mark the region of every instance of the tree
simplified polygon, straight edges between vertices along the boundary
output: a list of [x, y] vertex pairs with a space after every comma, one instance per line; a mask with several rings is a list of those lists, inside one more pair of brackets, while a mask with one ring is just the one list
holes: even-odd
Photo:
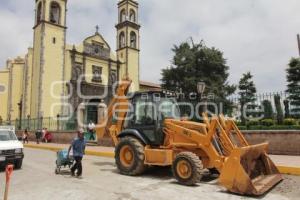
[[291, 110], [293, 113], [298, 114], [299, 114], [300, 110], [300, 59], [294, 58], [293, 57], [290, 61], [289, 66], [287, 70], [287, 83], [288, 81], [287, 89], [288, 87], [287, 91], [289, 95], [288, 99], [290, 100]]
[[167, 90], [176, 91], [180, 88], [186, 97], [190, 94], [197, 92], [197, 82], [205, 82], [206, 86], [205, 96], [209, 93], [214, 93], [214, 101], [217, 103], [221, 102], [224, 103], [225, 111], [230, 109], [231, 104], [226, 98], [235, 92], [236, 87], [228, 83], [229, 72], [229, 68], [226, 64], [226, 60], [223, 56], [222, 52], [214, 47], [210, 48], [205, 45], [203, 41], [199, 43], [190, 45], [189, 43], [185, 42], [176, 47], [176, 44], [172, 50], [174, 54], [171, 67], [162, 70], [162, 87]]
[[262, 103], [264, 110], [264, 119], [273, 119], [274, 114], [272, 105], [270, 101], [268, 100], [264, 100]]
[[242, 77], [239, 82], [239, 87], [238, 85], [239, 91], [240, 99], [239, 99], [241, 107], [241, 120], [243, 125], [245, 125], [246, 121], [246, 116], [248, 117], [251, 113], [249, 112], [245, 112], [246, 107], [247, 108], [251, 108], [253, 109], [255, 108], [254, 103], [256, 99], [255, 95], [256, 93], [256, 88], [254, 83], [252, 79], [253, 77], [250, 72], [248, 72], [244, 74], [243, 73]]
[[277, 119], [277, 123], [279, 124], [283, 124], [283, 117], [284, 119], [283, 114], [283, 112], [280, 99], [281, 99], [280, 96], [281, 95], [275, 95], [274, 98], [275, 106], [277, 114], [276, 113]]

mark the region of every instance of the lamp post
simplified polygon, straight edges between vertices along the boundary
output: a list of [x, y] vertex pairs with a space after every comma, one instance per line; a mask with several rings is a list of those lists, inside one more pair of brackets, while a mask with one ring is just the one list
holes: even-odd
[[60, 129], [60, 114], [57, 114], [57, 131], [61, 130]]
[[19, 111], [19, 124], [18, 127], [20, 131], [22, 127], [22, 109], [23, 105], [22, 100], [18, 103]]
[[30, 130], [30, 115], [27, 115], [27, 129]]
[[[202, 99], [206, 86], [205, 82], [201, 81], [202, 82], [198, 82], [197, 85], [197, 91], [200, 96], [200, 101], [201, 103]], [[206, 99], [205, 101], [204, 112], [208, 111], [207, 110]]]
[[202, 95], [204, 93], [206, 86], [205, 82], [198, 82], [197, 85], [197, 92]]

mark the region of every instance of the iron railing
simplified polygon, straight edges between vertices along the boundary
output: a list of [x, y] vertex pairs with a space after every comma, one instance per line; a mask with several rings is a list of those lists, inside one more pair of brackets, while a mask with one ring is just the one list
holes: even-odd
[[18, 120], [19, 119], [3, 122], [2, 121], [2, 125], [10, 125], [15, 126], [16, 130], [25, 130], [23, 129], [32, 130], [36, 130], [44, 128], [46, 128], [50, 131], [73, 131], [77, 129], [77, 121], [75, 120], [65, 120], [55, 119], [51, 117], [47, 117], [49, 118], [29, 119], [31, 118], [20, 120], [22, 121]]

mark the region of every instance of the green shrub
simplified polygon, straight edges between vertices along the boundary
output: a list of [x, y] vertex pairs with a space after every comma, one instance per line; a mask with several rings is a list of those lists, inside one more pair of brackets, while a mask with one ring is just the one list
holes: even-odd
[[236, 125], [239, 126], [244, 126], [241, 121], [235, 121]]
[[293, 130], [300, 130], [300, 125], [295, 125], [291, 127]]
[[247, 127], [245, 126], [239, 126], [237, 127], [241, 130], [247, 130]]
[[248, 130], [265, 130], [266, 128], [266, 127], [259, 125], [252, 125], [254, 126], [250, 126], [249, 125]]
[[275, 123], [276, 122], [272, 119], [265, 119], [261, 120], [260, 124], [264, 126], [273, 126]]
[[251, 120], [247, 122], [247, 126], [249, 127], [250, 126], [256, 126], [260, 125], [259, 121], [257, 120]]
[[291, 118], [286, 118], [288, 119], [284, 119], [283, 124], [285, 125], [294, 126], [292, 125], [297, 125], [297, 121], [295, 119]]
[[291, 127], [290, 126], [280, 125], [276, 125], [268, 127], [270, 131], [271, 130], [290, 130]]

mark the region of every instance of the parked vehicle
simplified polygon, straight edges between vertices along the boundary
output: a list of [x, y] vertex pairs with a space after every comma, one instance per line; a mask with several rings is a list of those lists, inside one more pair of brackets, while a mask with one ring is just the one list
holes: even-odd
[[174, 176], [178, 182], [184, 185], [193, 185], [200, 181], [205, 170], [207, 169], [211, 172], [217, 171], [220, 175], [218, 180], [219, 184], [227, 188], [230, 192], [245, 195], [259, 196], [264, 194], [283, 179], [277, 168], [267, 154], [268, 143], [254, 145], [250, 145], [233, 120], [225, 119], [223, 115], [210, 117], [210, 120], [204, 112], [204, 123], [193, 122], [180, 117], [180, 110], [176, 100], [166, 93], [154, 91], [132, 93], [130, 97], [126, 96], [131, 83], [131, 81], [124, 81], [117, 89], [117, 97], [113, 98], [107, 110], [107, 116], [99, 124], [97, 131], [98, 138], [103, 138], [104, 135], [109, 135], [112, 139], [115, 145], [115, 157], [116, 165], [121, 174], [133, 176], [139, 175], [143, 173], [147, 166], [171, 166], [173, 171]]
[[20, 169], [22, 166], [22, 164], [24, 156], [23, 149], [23, 145], [18, 139], [15, 133], [15, 128], [12, 126], [0, 126], [0, 167], [4, 167], [8, 165], [9, 164], [13, 164], [15, 169]]

